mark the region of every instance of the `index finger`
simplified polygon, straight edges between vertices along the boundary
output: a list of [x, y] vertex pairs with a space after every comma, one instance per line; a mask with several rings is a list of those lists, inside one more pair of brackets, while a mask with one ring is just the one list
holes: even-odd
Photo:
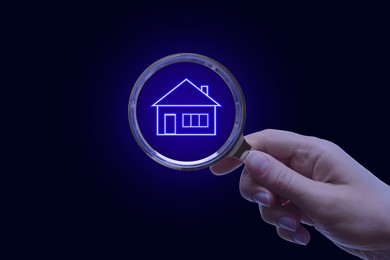
[[[314, 165], [320, 155], [320, 151], [318, 148], [319, 140], [318, 138], [306, 136], [287, 131], [268, 129], [250, 134], [245, 136], [246, 141], [251, 145], [252, 149], [264, 152], [269, 154], [278, 160], [304, 175], [310, 177], [313, 171]], [[220, 175], [228, 173], [239, 167], [243, 162], [233, 157], [226, 157], [209, 168], [215, 175]]]
[[311, 177], [314, 169], [315, 165], [322, 153], [322, 144], [321, 139], [314, 137], [301, 135], [296, 133], [280, 130], [267, 129], [245, 136], [246, 141], [251, 145], [253, 150], [265, 152], [294, 170], [307, 177]]

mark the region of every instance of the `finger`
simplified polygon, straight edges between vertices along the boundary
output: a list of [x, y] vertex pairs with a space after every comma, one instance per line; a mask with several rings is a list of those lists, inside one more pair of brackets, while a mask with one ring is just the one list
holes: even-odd
[[239, 188], [240, 186], [240, 192], [242, 196], [243, 197], [249, 201], [254, 202], [266, 207], [269, 207], [274, 204], [275, 199], [275, 195], [273, 193], [261, 186], [256, 182], [253, 179], [250, 175], [248, 171], [244, 168], [244, 169], [241, 175]]
[[271, 155], [271, 156], [284, 163], [296, 171], [307, 177], [311, 178], [316, 163], [323, 151], [323, 140], [313, 137], [300, 135], [292, 132], [277, 130], [272, 130], [268, 129], [245, 136], [246, 141], [251, 145], [253, 150], [259, 150]]
[[284, 198], [278, 198], [278, 201], [275, 203], [278, 203], [284, 207], [293, 207], [294, 211], [297, 212], [297, 213], [300, 218], [300, 222], [303, 224], [311, 226], [314, 226], [314, 222], [311, 217], [310, 217], [304, 212], [299, 208], [294, 205], [291, 201], [283, 199]]
[[251, 151], [245, 159], [245, 165], [247, 170], [256, 182], [263, 187], [275, 193], [281, 197], [289, 200], [302, 209], [309, 209], [316, 203], [315, 199], [321, 197], [323, 191], [326, 190], [323, 183], [317, 182], [303, 176], [288, 167], [271, 156], [262, 152], [256, 151]]
[[304, 213], [305, 212], [300, 211], [301, 221], [301, 223], [309, 226], [314, 226], [315, 223], [314, 222], [312, 219], [313, 218], [311, 218]]
[[293, 243], [302, 245], [306, 245], [309, 243], [310, 239], [310, 234], [306, 228], [300, 225], [296, 231], [290, 231], [286, 229], [279, 227], [277, 227], [277, 232], [280, 237], [288, 241]]
[[277, 203], [270, 208], [264, 207], [260, 207], [260, 211], [262, 218], [266, 223], [289, 230], [290, 231], [295, 231], [299, 228], [301, 219], [300, 218], [299, 210], [292, 204], [285, 206], [281, 205]]
[[224, 158], [220, 161], [210, 167], [211, 172], [216, 175], [221, 175], [226, 174], [231, 172], [237, 168], [242, 165], [243, 162], [235, 158], [231, 157], [228, 157]]
[[273, 156], [278, 159], [288, 159], [296, 152], [296, 148], [301, 146], [304, 144], [309, 144], [315, 141], [316, 138], [302, 135], [296, 133], [280, 130], [269, 129], [257, 132], [245, 136], [245, 140], [251, 145], [253, 150], [263, 151]]

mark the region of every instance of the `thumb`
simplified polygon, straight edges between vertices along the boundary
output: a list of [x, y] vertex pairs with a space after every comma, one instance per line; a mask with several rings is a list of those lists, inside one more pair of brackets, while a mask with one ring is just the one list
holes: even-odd
[[296, 172], [271, 156], [265, 153], [258, 151], [251, 151], [245, 159], [245, 165], [252, 178], [263, 187], [266, 188], [280, 196], [291, 201], [296, 205], [302, 207], [313, 205], [313, 199], [318, 198], [318, 194], [322, 189], [322, 183], [314, 181]]

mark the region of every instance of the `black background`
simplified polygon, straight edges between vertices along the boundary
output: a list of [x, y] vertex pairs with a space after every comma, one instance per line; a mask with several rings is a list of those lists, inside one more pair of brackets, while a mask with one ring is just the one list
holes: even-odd
[[292, 256], [302, 258], [349, 256], [311, 228], [312, 240], [307, 246], [294, 245], [278, 238], [274, 228], [261, 221], [257, 207], [241, 198], [238, 189], [240, 170], [223, 177], [215, 177], [207, 170], [183, 173], [167, 169], [155, 163], [142, 152], [131, 135], [127, 120], [127, 102], [132, 87], [139, 74], [150, 64], [161, 57], [178, 52], [195, 52], [209, 56], [219, 61], [231, 70], [240, 83], [246, 96], [248, 113], [245, 134], [267, 128], [277, 128], [320, 137], [335, 142], [372, 172], [389, 184], [390, 179], [387, 173], [388, 115], [389, 59], [388, 20], [384, 6], [356, 4], [310, 4], [282, 3], [249, 5], [240, 0], [234, 3], [203, 3], [197, 2], [149, 2], [134, 4], [88, 4], [43, 6], [39, 18], [46, 33], [42, 36], [44, 51], [48, 56], [48, 75], [49, 86], [45, 94], [47, 105], [46, 137], [49, 144], [46, 166], [50, 177], [44, 178], [41, 183], [48, 191], [41, 194], [46, 206], [36, 212], [42, 224], [38, 225], [37, 232], [27, 241], [37, 251], [55, 258], [72, 256], [113, 258], [156, 257], [177, 259], [218, 257], [255, 258]]

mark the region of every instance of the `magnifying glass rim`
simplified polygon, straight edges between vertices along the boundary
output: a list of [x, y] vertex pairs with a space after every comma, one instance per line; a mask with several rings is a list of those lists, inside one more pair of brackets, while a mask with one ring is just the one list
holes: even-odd
[[[229, 154], [238, 144], [242, 136], [245, 123], [246, 113], [246, 109], [245, 100], [240, 85], [228, 69], [218, 62], [206, 56], [193, 53], [178, 53], [161, 58], [146, 68], [138, 78], [134, 86], [130, 95], [128, 109], [128, 117], [131, 130], [138, 144], [143, 150], [147, 154], [155, 161], [167, 167], [178, 170], [198, 170], [208, 167]], [[202, 65], [216, 72], [224, 81], [228, 86], [233, 96], [236, 112], [233, 129], [226, 142], [216, 152], [205, 158], [192, 161], [186, 161], [174, 160], [159, 153], [150, 146], [143, 136], [139, 127], [137, 116], [137, 98], [147, 80], [155, 73], [159, 70], [169, 65], [183, 62], [188, 62]]]

